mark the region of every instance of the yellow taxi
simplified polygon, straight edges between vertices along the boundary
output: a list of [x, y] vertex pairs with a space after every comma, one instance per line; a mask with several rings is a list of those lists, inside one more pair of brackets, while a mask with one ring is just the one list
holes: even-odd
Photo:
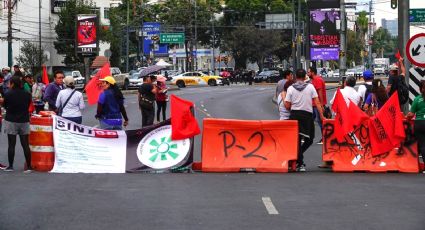
[[181, 74], [180, 74], [173, 77], [170, 81], [172, 85], [176, 85], [180, 88], [182, 88], [188, 85], [204, 85], [215, 86], [224, 84], [223, 79], [222, 77], [218, 76], [207, 75], [201, 72], [186, 72]]

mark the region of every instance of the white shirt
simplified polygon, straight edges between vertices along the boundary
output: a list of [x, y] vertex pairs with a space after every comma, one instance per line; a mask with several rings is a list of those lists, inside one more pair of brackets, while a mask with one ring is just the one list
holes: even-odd
[[[357, 92], [358, 92], [363, 100], [364, 101], [366, 100], [365, 96], [367, 89], [365, 85], [363, 84], [361, 85], [360, 85]], [[370, 85], [372, 85], [372, 82], [365, 82], [365, 84]]]
[[[353, 87], [345, 86], [344, 88], [340, 90], [342, 94], [347, 105], [348, 107], [350, 103], [350, 99], [355, 105], [358, 105], [361, 100], [361, 96], [360, 95]], [[336, 91], [331, 101], [330, 100], [330, 104], [334, 104], [333, 103], [335, 99], [336, 93]]]
[[308, 85], [301, 91], [298, 91], [294, 86], [294, 85], [299, 83], [298, 82], [289, 87], [287, 91], [287, 94], [284, 101], [292, 103], [291, 104], [291, 110], [301, 110], [306, 111], [312, 113], [313, 111], [312, 100], [313, 98], [317, 98], [318, 96], [317, 92], [313, 85], [309, 83], [304, 83]]
[[[81, 110], [85, 108], [85, 106], [82, 93], [78, 91], [75, 91], [75, 92], [70, 99], [63, 109], [62, 112], [62, 117], [81, 117], [82, 115]], [[69, 88], [67, 88], [60, 91], [59, 91], [56, 102], [56, 106], [58, 109], [60, 105], [63, 105], [74, 90]]]

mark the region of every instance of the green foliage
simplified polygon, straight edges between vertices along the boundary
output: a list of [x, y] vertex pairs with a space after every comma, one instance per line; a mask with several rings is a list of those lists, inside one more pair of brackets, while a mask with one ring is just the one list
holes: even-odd
[[357, 65], [362, 63], [361, 51], [364, 50], [364, 43], [358, 33], [355, 32], [350, 30], [347, 30], [347, 63], [353, 63], [353, 62]]
[[388, 31], [388, 30], [381, 27], [373, 33], [373, 39], [372, 52], [377, 53], [377, 57], [384, 57], [386, 52], [387, 53], [394, 54], [397, 46], [397, 38], [393, 38], [389, 32]]
[[356, 23], [362, 35], [362, 37], [367, 33], [368, 29], [368, 23], [369, 21], [368, 16], [366, 11], [360, 11], [356, 21]]
[[[67, 0], [65, 6], [58, 15], [59, 19], [58, 23], [55, 27], [55, 29], [57, 36], [54, 46], [58, 53], [59, 54], [65, 55], [63, 63], [67, 66], [75, 68], [81, 67], [83, 62], [82, 58], [76, 55], [75, 50], [76, 26], [76, 20], [78, 14], [90, 14], [94, 13], [93, 8], [94, 10], [95, 6], [91, 1], [83, 0]], [[102, 40], [103, 36], [102, 30], [98, 30], [98, 36], [99, 40]]]
[[21, 46], [19, 56], [15, 58], [16, 60], [18, 65], [22, 66], [25, 70], [30, 70], [31, 74], [35, 75], [37, 73], [41, 71], [41, 64], [47, 61], [47, 56], [43, 54], [42, 57], [42, 61], [40, 64], [40, 54], [44, 51], [39, 49], [38, 45], [32, 43], [28, 41], [23, 41], [23, 46]]

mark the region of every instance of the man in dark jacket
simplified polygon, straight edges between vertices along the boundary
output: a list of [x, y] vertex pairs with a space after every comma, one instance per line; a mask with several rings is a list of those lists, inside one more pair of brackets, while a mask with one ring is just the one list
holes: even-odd
[[56, 106], [56, 102], [57, 96], [60, 90], [62, 90], [64, 87], [63, 83], [64, 75], [63, 71], [56, 71], [54, 74], [54, 81], [52, 82], [46, 87], [44, 97], [43, 96], [44, 101], [48, 102], [50, 112], [51, 111], [55, 111], [57, 110]]

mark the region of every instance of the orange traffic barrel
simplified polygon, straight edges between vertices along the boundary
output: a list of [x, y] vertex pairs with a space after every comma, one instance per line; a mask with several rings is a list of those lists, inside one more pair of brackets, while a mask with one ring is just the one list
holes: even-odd
[[39, 171], [49, 171], [53, 169], [54, 163], [54, 153], [53, 130], [53, 121], [52, 117], [42, 117], [32, 116], [30, 120], [30, 129], [29, 142], [31, 153], [31, 164], [34, 170]]

